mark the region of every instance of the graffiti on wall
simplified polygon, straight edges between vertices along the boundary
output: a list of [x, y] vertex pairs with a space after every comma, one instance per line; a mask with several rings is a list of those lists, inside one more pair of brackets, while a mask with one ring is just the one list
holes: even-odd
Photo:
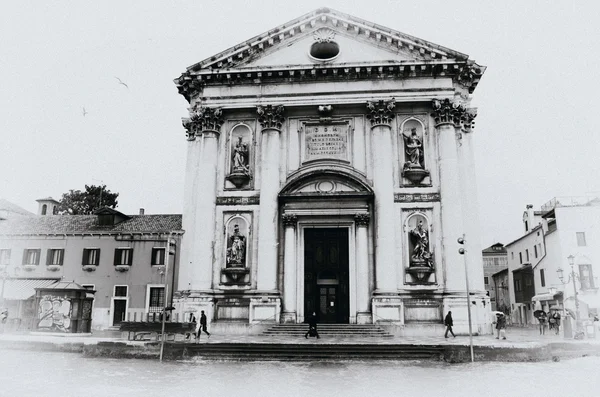
[[38, 310], [38, 330], [44, 330], [62, 332], [70, 332], [72, 307], [71, 302], [68, 298], [49, 295], [41, 297]]

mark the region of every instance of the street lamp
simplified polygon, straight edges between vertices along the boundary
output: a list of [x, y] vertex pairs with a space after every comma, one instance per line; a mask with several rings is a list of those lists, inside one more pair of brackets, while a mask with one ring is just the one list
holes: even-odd
[[579, 279], [579, 275], [575, 273], [574, 268], [574, 260], [575, 258], [572, 254], [567, 257], [571, 268], [571, 272], [565, 282], [564, 278], [564, 274], [563, 269], [559, 267], [557, 270], [558, 277], [560, 281], [563, 285], [567, 285], [572, 281], [573, 285], [575, 305], [576, 311], [576, 327], [575, 338], [579, 338], [581, 332], [581, 323], [580, 316], [578, 295], [576, 287], [576, 279]]

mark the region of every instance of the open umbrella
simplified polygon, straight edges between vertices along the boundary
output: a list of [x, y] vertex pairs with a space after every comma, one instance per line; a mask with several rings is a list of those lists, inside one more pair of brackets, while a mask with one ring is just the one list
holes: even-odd
[[536, 319], [540, 319], [539, 318], [542, 314], [546, 314], [545, 311], [541, 310], [535, 310], [533, 313], [533, 314]]

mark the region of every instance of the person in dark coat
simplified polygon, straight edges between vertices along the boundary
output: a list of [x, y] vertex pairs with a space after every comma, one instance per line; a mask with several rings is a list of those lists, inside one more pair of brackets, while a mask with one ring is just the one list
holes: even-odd
[[497, 316], [496, 323], [496, 328], [498, 331], [498, 336], [495, 338], [498, 339], [502, 336], [502, 339], [506, 339], [505, 333], [506, 331], [506, 316], [502, 314], [499, 313], [495, 316]]
[[313, 337], [316, 336], [317, 340], [320, 337], [317, 330], [317, 319], [316, 314], [314, 311], [311, 316], [310, 316], [308, 320], [309, 328], [305, 335], [305, 338], [309, 338], [307, 337], [309, 336]]
[[449, 311], [444, 320], [444, 323], [446, 327], [445, 336], [445, 338], [448, 338], [448, 332], [450, 332], [451, 333], [453, 337], [455, 337], [455, 333], [454, 335], [452, 328], [453, 324], [452, 314], [451, 316], [451, 311]]
[[199, 340], [202, 332], [204, 332], [208, 335], [209, 339], [211, 334], [207, 331], [207, 318], [203, 310], [201, 312], [200, 321], [200, 325], [197, 332], [197, 340]]
[[[195, 313], [190, 313], [190, 315], [189, 322], [193, 324], [192, 328], [195, 332], [196, 326], [196, 318], [194, 314]], [[188, 341], [193, 333], [195, 339], [196, 335], [195, 333], [187, 332], [186, 335], [186, 341], [187, 339]]]

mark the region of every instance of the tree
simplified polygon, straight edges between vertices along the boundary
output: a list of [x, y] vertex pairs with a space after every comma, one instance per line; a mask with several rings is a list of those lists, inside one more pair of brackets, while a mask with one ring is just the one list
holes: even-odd
[[63, 194], [59, 202], [58, 211], [60, 214], [75, 215], [87, 215], [92, 214], [96, 210], [103, 207], [116, 208], [118, 204], [117, 199], [120, 193], [112, 193], [110, 190], [106, 189], [106, 185], [97, 186], [93, 185], [85, 185], [85, 191], [75, 190], [69, 190], [69, 192]]

